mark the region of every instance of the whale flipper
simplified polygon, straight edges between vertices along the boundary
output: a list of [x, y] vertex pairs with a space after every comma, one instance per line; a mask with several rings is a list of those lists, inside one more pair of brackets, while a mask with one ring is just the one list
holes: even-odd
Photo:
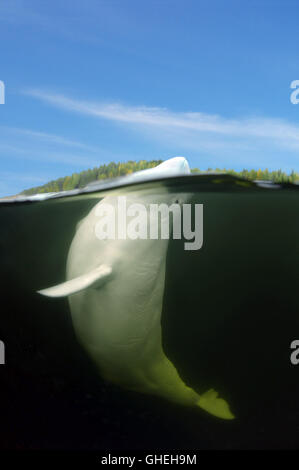
[[91, 287], [97, 288], [104, 282], [108, 279], [112, 272], [112, 268], [107, 265], [100, 265], [100, 266], [91, 271], [80, 276], [65, 282], [49, 288], [37, 291], [38, 293], [49, 297], [63, 297], [71, 295]]

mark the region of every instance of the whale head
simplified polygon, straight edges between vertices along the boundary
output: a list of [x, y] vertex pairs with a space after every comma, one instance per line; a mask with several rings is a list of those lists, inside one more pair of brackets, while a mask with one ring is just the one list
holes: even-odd
[[167, 160], [163, 162], [157, 166], [149, 169], [136, 172], [129, 176], [135, 181], [139, 179], [145, 180], [150, 179], [150, 180], [158, 178], [167, 178], [171, 177], [187, 175], [191, 173], [189, 165], [186, 158], [179, 156]]
[[176, 157], [175, 157], [163, 162], [154, 169], [158, 172], [166, 172], [180, 175], [181, 174], [189, 174], [191, 171], [189, 165], [187, 161], [184, 157], [180, 156]]

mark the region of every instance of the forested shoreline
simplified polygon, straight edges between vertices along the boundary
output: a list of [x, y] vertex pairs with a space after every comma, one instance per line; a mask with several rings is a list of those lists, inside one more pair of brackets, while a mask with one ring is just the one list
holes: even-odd
[[[163, 160], [153, 160], [149, 161], [141, 160], [140, 161], [114, 162], [80, 172], [51, 181], [43, 185], [24, 190], [21, 194], [30, 195], [40, 193], [55, 192], [69, 190], [77, 188], [82, 188], [92, 182], [110, 178], [114, 178], [157, 166]], [[281, 170], [269, 171], [268, 169], [250, 170], [243, 169], [242, 171], [238, 172], [231, 169], [209, 168], [206, 170], [200, 170], [198, 167], [191, 170], [194, 174], [209, 171], [223, 172], [230, 174], [249, 180], [261, 180], [272, 181], [277, 183], [286, 182], [290, 182], [294, 183], [299, 180], [299, 174], [294, 171], [288, 174]]]

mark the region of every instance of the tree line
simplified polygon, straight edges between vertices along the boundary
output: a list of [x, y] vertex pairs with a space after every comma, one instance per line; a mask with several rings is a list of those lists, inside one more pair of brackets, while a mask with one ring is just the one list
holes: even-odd
[[[80, 172], [51, 181], [43, 185], [24, 190], [21, 194], [30, 195], [38, 193], [56, 192], [69, 190], [78, 188], [82, 188], [90, 182], [127, 175], [137, 171], [155, 167], [163, 161], [161, 160], [153, 160], [149, 161], [141, 160], [140, 161], [114, 162]], [[248, 170], [244, 169], [240, 172], [230, 169], [219, 169], [213, 170], [209, 167], [207, 171], [213, 171], [231, 174], [249, 180], [261, 180], [272, 181], [276, 183], [293, 182], [299, 181], [299, 174], [293, 170], [289, 175], [281, 170], [271, 171], [267, 169], [261, 170]], [[191, 173], [200, 173], [203, 171], [195, 167]]]
[[[209, 168], [205, 171], [213, 171], [230, 174], [245, 179], [253, 181], [256, 180], [271, 181], [275, 183], [292, 183], [299, 182], [299, 174], [293, 170], [288, 174], [282, 171], [281, 169], [273, 171], [269, 171], [267, 168], [263, 170], [261, 169], [257, 170], [251, 169], [253, 170], [242, 169], [244, 170], [238, 172], [232, 169], [222, 169], [216, 168], [216, 170]], [[193, 172], [201, 172], [198, 168], [190, 170]]]
[[105, 179], [114, 178], [130, 174], [134, 172], [152, 168], [163, 162], [160, 160], [153, 160], [151, 161], [141, 160], [139, 161], [129, 161], [124, 163], [120, 162], [117, 163], [113, 162], [77, 173], [73, 173], [72, 175], [59, 178], [43, 185], [24, 190], [21, 194], [30, 195], [40, 193], [64, 191], [84, 187], [88, 184], [94, 181], [100, 181]]

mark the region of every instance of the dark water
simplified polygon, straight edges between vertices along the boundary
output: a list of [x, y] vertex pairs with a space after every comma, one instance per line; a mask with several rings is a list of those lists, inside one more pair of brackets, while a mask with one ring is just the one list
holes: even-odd
[[200, 250], [188, 252], [183, 250], [183, 241], [171, 241], [169, 245], [165, 292], [162, 319], [164, 349], [186, 382], [200, 393], [212, 387], [228, 400], [236, 417], [235, 421], [223, 421], [196, 409], [179, 406], [162, 399], [124, 390], [102, 380], [97, 370], [76, 340], [66, 299], [51, 299], [35, 294], [38, 289], [64, 281], [67, 254], [77, 223], [99, 201], [87, 195], [32, 203], [0, 204], [1, 309], [0, 318], [0, 338], [6, 345], [6, 364], [0, 366], [0, 449], [197, 449], [280, 448], [299, 448], [299, 367], [290, 363], [290, 343], [299, 337], [299, 277], [298, 273], [299, 203], [298, 187], [287, 185], [277, 189], [266, 189], [228, 177], [200, 176], [193, 178], [184, 177], [162, 182], [134, 186], [121, 191], [146, 190], [159, 194], [160, 185], [167, 185], [172, 192], [193, 192], [193, 202], [204, 204], [204, 244]]

